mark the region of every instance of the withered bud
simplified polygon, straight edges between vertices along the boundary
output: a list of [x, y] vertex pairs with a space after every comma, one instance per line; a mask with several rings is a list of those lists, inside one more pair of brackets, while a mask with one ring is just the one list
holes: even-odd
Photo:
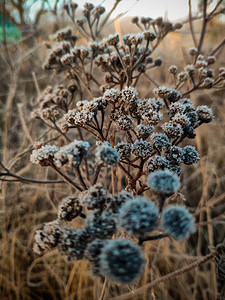
[[183, 26], [183, 24], [181, 23], [175, 23], [174, 28], [177, 29], [181, 29]]
[[160, 58], [156, 58], [154, 62], [155, 66], [161, 66], [162, 63], [162, 59]]
[[61, 126], [61, 129], [63, 133], [67, 133], [69, 131], [69, 127], [67, 123], [63, 123]]
[[140, 19], [136, 16], [132, 18], [131, 21], [133, 24], [137, 24], [139, 20]]
[[174, 75], [176, 75], [178, 71], [178, 69], [176, 65], [173, 65], [169, 67], [169, 72]]
[[146, 60], [146, 64], [151, 64], [153, 61], [152, 57], [148, 57]]
[[78, 6], [78, 4], [74, 2], [71, 2], [70, 5], [71, 9], [76, 10]]
[[162, 24], [163, 20], [163, 18], [161, 17], [159, 17], [154, 20], [155, 24], [160, 25]]
[[192, 56], [196, 55], [198, 50], [196, 50], [198, 49], [194, 47], [189, 49], [189, 54]]
[[73, 93], [77, 90], [77, 86], [73, 84], [72, 84], [68, 86], [68, 90], [72, 93]]
[[89, 10], [87, 11], [91, 11], [94, 7], [95, 6], [91, 3], [86, 2], [84, 5], [84, 9]]
[[208, 63], [208, 64], [212, 64], [215, 63], [216, 59], [216, 57], [214, 56], [208, 56], [206, 60]]
[[40, 149], [43, 145], [43, 142], [41, 141], [36, 141], [33, 146], [34, 149], [36, 150]]
[[96, 8], [96, 12], [100, 15], [101, 15], [105, 12], [105, 8], [101, 6], [97, 6]]
[[68, 4], [64, 4], [63, 7], [64, 11], [65, 9], [68, 15], [69, 13], [69, 5]]
[[84, 20], [82, 19], [77, 19], [76, 22], [78, 26], [82, 28], [84, 24]]
[[105, 75], [104, 79], [106, 83], [112, 83], [113, 81], [113, 77], [112, 76], [107, 74], [108, 75]]
[[152, 42], [151, 41], [155, 40], [156, 36], [157, 35], [153, 32], [149, 31], [145, 31], [143, 32], [145, 40]]

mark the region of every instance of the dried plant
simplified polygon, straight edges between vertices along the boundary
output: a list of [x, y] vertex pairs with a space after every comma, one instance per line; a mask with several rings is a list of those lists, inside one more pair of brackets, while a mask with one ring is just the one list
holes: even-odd
[[[172, 76], [174, 84], [170, 86], [159, 85], [154, 78], [155, 69], [163, 65], [163, 59], [154, 56], [156, 50], [167, 34], [182, 29], [182, 23], [173, 24], [160, 18], [155, 19], [134, 17], [131, 21], [139, 28], [140, 33], [123, 35], [116, 33], [103, 38], [102, 30], [110, 16], [102, 6], [85, 3], [82, 12], [82, 17], [76, 17], [77, 3], [64, 4], [64, 8], [76, 30], [69, 27], [63, 29], [51, 36], [48, 45], [48, 55], [43, 68], [48, 72], [52, 71], [58, 76], [60, 84], [48, 86], [38, 98], [31, 117], [41, 121], [43, 126], [57, 132], [57, 142], [51, 143], [39, 141], [35, 144], [29, 160], [33, 163], [56, 172], [71, 188], [58, 207], [57, 218], [47, 223], [35, 233], [33, 250], [40, 255], [57, 248], [59, 252], [69, 260], [89, 260], [91, 267], [91, 274], [105, 280], [100, 298], [104, 299], [107, 284], [117, 283], [124, 284], [134, 284], [134, 294], [146, 289], [140, 284], [146, 262], [144, 245], [154, 240], [168, 238], [180, 241], [190, 236], [198, 225], [188, 207], [180, 201], [181, 194], [179, 190], [182, 183], [182, 169], [184, 165], [190, 165], [198, 163], [200, 156], [190, 140], [196, 138], [196, 129], [209, 123], [215, 118], [212, 110], [206, 105], [195, 106], [192, 101], [192, 95], [196, 90], [211, 89], [223, 89], [225, 80], [225, 68], [214, 69], [218, 53], [224, 42], [209, 53], [201, 51], [207, 23], [215, 16], [222, 12], [220, 0], [211, 13], [207, 9], [207, 0], [203, 0], [203, 24], [199, 42], [189, 50], [189, 63], [182, 69], [175, 65], [169, 67], [168, 76]], [[212, 253], [182, 269], [171, 273], [146, 287], [150, 287], [188, 271], [214, 258], [217, 264], [218, 277], [224, 281], [224, 245], [216, 247]], [[140, 96], [142, 80], [147, 79], [156, 86], [150, 90], [146, 98]], [[22, 181], [30, 180], [13, 173], [2, 164], [3, 170], [1, 177], [12, 177]], [[80, 45], [80, 36], [86, 39], [88, 45]], [[127, 299], [133, 292], [115, 298]], [[74, 219], [80, 220], [74, 226]], [[64, 226], [71, 222], [72, 227]]]

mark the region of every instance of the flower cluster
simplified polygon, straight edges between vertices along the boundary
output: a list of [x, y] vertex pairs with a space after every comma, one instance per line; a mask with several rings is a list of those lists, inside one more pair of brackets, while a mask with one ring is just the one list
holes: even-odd
[[[108, 15], [104, 17], [105, 8], [85, 2], [80, 18], [76, 16], [77, 3], [64, 4], [64, 9], [78, 31], [88, 41], [84, 46], [79, 43], [71, 28], [61, 30], [51, 37], [53, 44], [49, 43], [49, 54], [43, 68], [53, 70], [55, 74], [62, 73], [72, 84], [65, 86], [48, 87], [37, 101], [39, 108], [33, 113], [51, 129], [60, 133], [60, 147], [47, 145], [36, 145], [30, 157], [31, 162], [43, 166], [50, 166], [71, 186], [73, 195], [63, 198], [58, 207], [57, 220], [44, 225], [44, 229], [36, 231], [34, 250], [39, 254], [57, 247], [59, 251], [69, 259], [76, 260], [86, 259], [90, 262], [93, 274], [124, 284], [134, 282], [141, 274], [146, 262], [140, 246], [144, 242], [165, 237], [181, 240], [188, 237], [194, 230], [194, 219], [186, 207], [169, 204], [171, 198], [176, 199], [181, 183], [182, 166], [196, 164], [200, 158], [198, 152], [187, 140], [195, 138], [195, 131], [201, 124], [211, 122], [214, 117], [212, 110], [206, 105], [194, 106], [190, 98], [192, 91], [218, 87], [225, 78], [225, 69], [221, 68], [216, 76], [211, 67], [216, 61], [215, 56], [202, 56], [200, 49], [189, 49], [191, 63], [180, 70], [176, 65], [170, 66], [168, 76], [173, 76], [174, 85], [168, 86], [158, 84], [148, 75], [153, 69], [162, 65], [163, 61], [154, 55], [154, 50], [168, 33], [183, 27], [180, 23], [173, 24], [160, 18], [155, 19], [134, 17], [132, 21], [142, 31], [135, 34], [130, 33], [122, 36], [118, 33], [112, 34], [105, 38], [98, 39], [101, 30], [107, 20]], [[143, 74], [158, 88], [148, 90], [148, 94], [138, 93], [140, 80]], [[65, 223], [73, 220], [74, 227], [65, 227]], [[77, 133], [81, 140], [73, 140]], [[76, 218], [80, 227], [76, 229]], [[185, 139], [185, 146], [180, 143]]]

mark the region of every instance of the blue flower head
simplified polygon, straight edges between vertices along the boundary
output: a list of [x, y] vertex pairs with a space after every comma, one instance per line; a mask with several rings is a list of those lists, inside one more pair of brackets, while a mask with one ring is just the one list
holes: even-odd
[[132, 234], [140, 237], [147, 233], [148, 233], [156, 228], [158, 216], [158, 208], [156, 208], [153, 202], [147, 200], [143, 197], [139, 197], [134, 200], [127, 201], [120, 209], [119, 217], [119, 221], [120, 225], [128, 234]]
[[154, 191], [158, 193], [166, 195], [170, 195], [174, 193], [179, 189], [180, 185], [179, 179], [177, 175], [170, 171], [166, 169], [167, 170], [161, 170], [153, 172], [148, 176], [147, 181], [148, 186]]
[[126, 284], [134, 281], [140, 276], [144, 266], [145, 259], [141, 251], [140, 247], [128, 240], [122, 239], [111, 240], [107, 241], [101, 252], [99, 257], [100, 261], [99, 262], [100, 266], [101, 274], [111, 279], [116, 282]]
[[192, 216], [187, 209], [187, 208], [179, 206], [170, 206], [163, 211], [162, 216], [161, 225], [166, 233], [170, 234], [174, 239], [179, 240], [183, 239], [188, 237], [190, 233], [194, 231], [194, 220]]

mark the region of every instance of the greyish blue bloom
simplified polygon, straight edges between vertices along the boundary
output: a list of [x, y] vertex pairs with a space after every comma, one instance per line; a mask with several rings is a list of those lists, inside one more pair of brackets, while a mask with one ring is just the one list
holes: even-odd
[[118, 162], [119, 162], [119, 155], [115, 148], [112, 148], [110, 144], [108, 142], [104, 142], [97, 148], [96, 153], [96, 161], [100, 163], [105, 163], [109, 165], [112, 165]]
[[167, 170], [162, 170], [156, 171], [150, 174], [147, 178], [147, 185], [154, 191], [161, 194], [170, 195], [174, 193], [179, 189], [180, 185], [179, 179], [177, 175], [170, 171], [166, 169]]
[[126, 284], [132, 282], [138, 278], [142, 273], [145, 262], [144, 256], [141, 251], [140, 247], [128, 240], [122, 239], [117, 239], [113, 240], [106, 241], [105, 245], [102, 249], [101, 253], [99, 256], [100, 260], [100, 264], [101, 274], [109, 278], [114, 281], [119, 283]]
[[121, 228], [125, 230], [128, 234], [132, 234], [140, 237], [148, 233], [156, 228], [158, 216], [159, 213], [153, 202], [147, 200], [143, 197], [138, 197], [134, 200], [127, 201], [121, 208], [119, 215], [119, 224]]
[[170, 206], [163, 211], [162, 215], [161, 224], [165, 232], [169, 234], [174, 237], [174, 239], [180, 240], [188, 237], [190, 233], [194, 231], [194, 220], [192, 216], [186, 208], [181, 206]]

